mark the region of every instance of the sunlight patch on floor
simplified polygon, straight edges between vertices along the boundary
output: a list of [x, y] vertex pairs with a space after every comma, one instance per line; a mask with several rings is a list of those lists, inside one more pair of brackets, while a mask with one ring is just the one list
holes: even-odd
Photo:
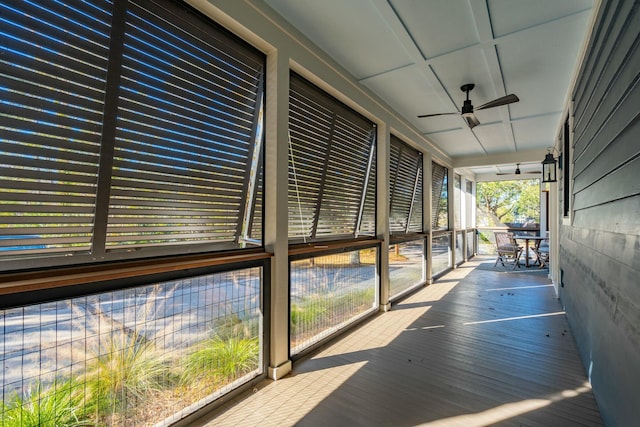
[[544, 398], [528, 399], [517, 402], [512, 402], [497, 406], [481, 412], [450, 417], [418, 425], [422, 427], [483, 427], [488, 426], [543, 408], [561, 400], [576, 397], [591, 390], [590, 384], [586, 383], [584, 385], [575, 389], [561, 391]]
[[547, 317], [550, 316], [565, 315], [566, 313], [564, 310], [559, 312], [547, 313], [532, 315], [519, 316], [506, 318], [486, 320], [479, 321], [467, 322], [463, 323], [463, 325], [471, 325], [489, 323], [518, 320], [533, 318]]
[[526, 286], [510, 287], [506, 287], [496, 288], [486, 289], [485, 291], [489, 292], [490, 291], [499, 291], [514, 290], [529, 289], [536, 288], [540, 288], [553, 287], [553, 284], [547, 284], [543, 285]]

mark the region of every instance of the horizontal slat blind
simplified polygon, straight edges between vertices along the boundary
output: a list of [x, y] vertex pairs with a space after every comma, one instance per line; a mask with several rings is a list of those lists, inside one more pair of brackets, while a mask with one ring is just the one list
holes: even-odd
[[17, 269], [239, 248], [248, 240], [254, 245], [262, 242], [262, 115], [265, 55], [249, 46], [181, 2], [166, 0], [134, 0], [116, 3], [105, 0], [52, 0], [14, 1], [0, 0], [0, 253], [0, 271]]
[[409, 225], [408, 232], [424, 232], [424, 222], [423, 215], [424, 215], [423, 202], [424, 198], [423, 193], [424, 178], [423, 180], [423, 161], [422, 154], [421, 152], [418, 160], [419, 164], [417, 172], [417, 177], [415, 187], [414, 199], [409, 220]]
[[262, 241], [263, 235], [263, 167], [261, 161], [258, 171], [257, 186], [252, 212], [252, 218], [248, 235], [253, 241]]
[[362, 218], [358, 235], [375, 236], [376, 230], [376, 199], [377, 195], [376, 190], [376, 185], [377, 179], [376, 177], [377, 151], [374, 143], [371, 147], [372, 151], [370, 173], [367, 185], [363, 209]]
[[110, 2], [76, 2], [71, 6], [48, 0], [0, 2], [0, 251], [2, 255], [50, 253], [86, 251], [90, 249], [95, 207], [98, 167], [112, 6]]
[[375, 197], [371, 197], [371, 192], [375, 193], [375, 163], [371, 161], [375, 154], [375, 128], [373, 124], [292, 72], [290, 83], [289, 196], [289, 238], [295, 240], [311, 240], [338, 237], [358, 236], [357, 225], [361, 224], [362, 233], [371, 233], [372, 222], [370, 213], [375, 213]]
[[392, 134], [390, 149], [390, 214], [389, 218], [390, 224], [390, 233], [397, 234], [411, 232], [422, 232], [422, 153], [412, 148]]
[[314, 223], [317, 212], [321, 188], [334, 118], [334, 114], [328, 106], [322, 103], [323, 99], [318, 99], [316, 94], [312, 87], [293, 73], [290, 80], [289, 133], [289, 178], [288, 201], [288, 222], [289, 238], [310, 238], [314, 232]]
[[373, 139], [373, 126], [353, 113], [348, 112], [339, 112], [335, 122], [324, 185], [316, 234], [317, 237], [323, 236], [356, 235], [356, 226], [359, 218], [362, 198], [365, 188]]
[[448, 175], [448, 169], [434, 162], [432, 162], [432, 227], [435, 229], [448, 229], [448, 191], [447, 187]]
[[127, 19], [120, 98], [107, 231], [107, 247], [134, 247], [205, 242], [236, 242], [240, 232], [246, 188], [250, 173], [254, 142], [263, 70], [262, 56], [227, 37], [199, 27], [195, 14], [188, 21], [149, 2], [133, 1], [130, 6]]

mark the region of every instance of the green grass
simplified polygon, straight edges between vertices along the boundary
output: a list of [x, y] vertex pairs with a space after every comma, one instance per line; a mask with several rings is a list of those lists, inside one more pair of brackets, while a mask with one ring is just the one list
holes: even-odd
[[294, 348], [299, 342], [318, 334], [327, 328], [333, 327], [372, 307], [374, 301], [375, 289], [369, 288], [356, 290], [339, 295], [327, 294], [316, 295], [302, 299], [297, 302], [291, 304], [290, 320], [292, 344]]
[[182, 377], [183, 384], [204, 381], [216, 387], [220, 387], [233, 381], [253, 370], [258, 368], [260, 350], [258, 337], [246, 337], [241, 334], [223, 337], [215, 333], [213, 336], [197, 345], [192, 353], [187, 356]]
[[87, 392], [87, 410], [99, 418], [106, 415], [126, 413], [131, 405], [138, 403], [143, 400], [149, 392], [162, 389], [168, 377], [168, 368], [160, 354], [155, 348], [152, 341], [142, 339], [137, 335], [120, 331], [115, 331], [105, 340], [100, 341], [93, 350], [94, 356], [88, 359], [85, 373], [81, 380], [84, 381]]
[[307, 328], [311, 325], [315, 325], [322, 324], [329, 314], [330, 306], [328, 299], [318, 298], [307, 298], [309, 299], [304, 299], [298, 304], [292, 303], [291, 306], [290, 318], [292, 333], [295, 335], [298, 329], [303, 328], [301, 329]]
[[59, 427], [86, 426], [93, 425], [85, 418], [84, 407], [84, 392], [80, 384], [70, 381], [56, 382], [45, 387], [39, 382], [23, 396], [15, 395], [8, 404], [2, 404], [2, 417], [0, 421], [3, 427]]

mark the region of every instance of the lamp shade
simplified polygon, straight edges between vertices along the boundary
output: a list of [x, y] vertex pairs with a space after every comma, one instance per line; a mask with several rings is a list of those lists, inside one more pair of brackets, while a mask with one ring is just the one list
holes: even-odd
[[556, 175], [556, 161], [554, 158], [552, 153], [547, 153], [542, 163], [543, 169], [542, 183], [551, 182], [557, 182]]

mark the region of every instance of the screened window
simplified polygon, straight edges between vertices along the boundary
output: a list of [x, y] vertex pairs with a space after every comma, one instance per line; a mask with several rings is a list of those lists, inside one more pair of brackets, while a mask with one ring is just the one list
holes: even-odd
[[288, 192], [289, 236], [291, 242], [301, 242], [373, 235], [375, 231], [375, 125], [293, 72], [290, 81], [289, 139], [289, 183]]
[[[39, 0], [28, 2], [10, 2], [0, 1], [3, 29], [0, 33], [2, 49], [0, 79], [2, 131], [0, 142], [0, 251], [6, 256], [48, 256], [44, 264], [54, 264], [225, 249], [242, 247], [249, 241], [261, 244], [262, 166], [262, 108], [265, 57], [190, 8], [170, 1], [82, 2]], [[56, 254], [65, 255], [64, 261], [51, 258]]]
[[389, 186], [390, 208], [390, 233], [395, 234], [403, 234], [423, 231], [422, 217], [423, 207], [423, 195], [422, 184], [423, 180], [422, 153], [403, 142], [395, 136], [391, 136], [390, 155], [390, 182]]
[[432, 164], [432, 226], [434, 230], [446, 230], [449, 228], [448, 219], [448, 169], [434, 162]]

